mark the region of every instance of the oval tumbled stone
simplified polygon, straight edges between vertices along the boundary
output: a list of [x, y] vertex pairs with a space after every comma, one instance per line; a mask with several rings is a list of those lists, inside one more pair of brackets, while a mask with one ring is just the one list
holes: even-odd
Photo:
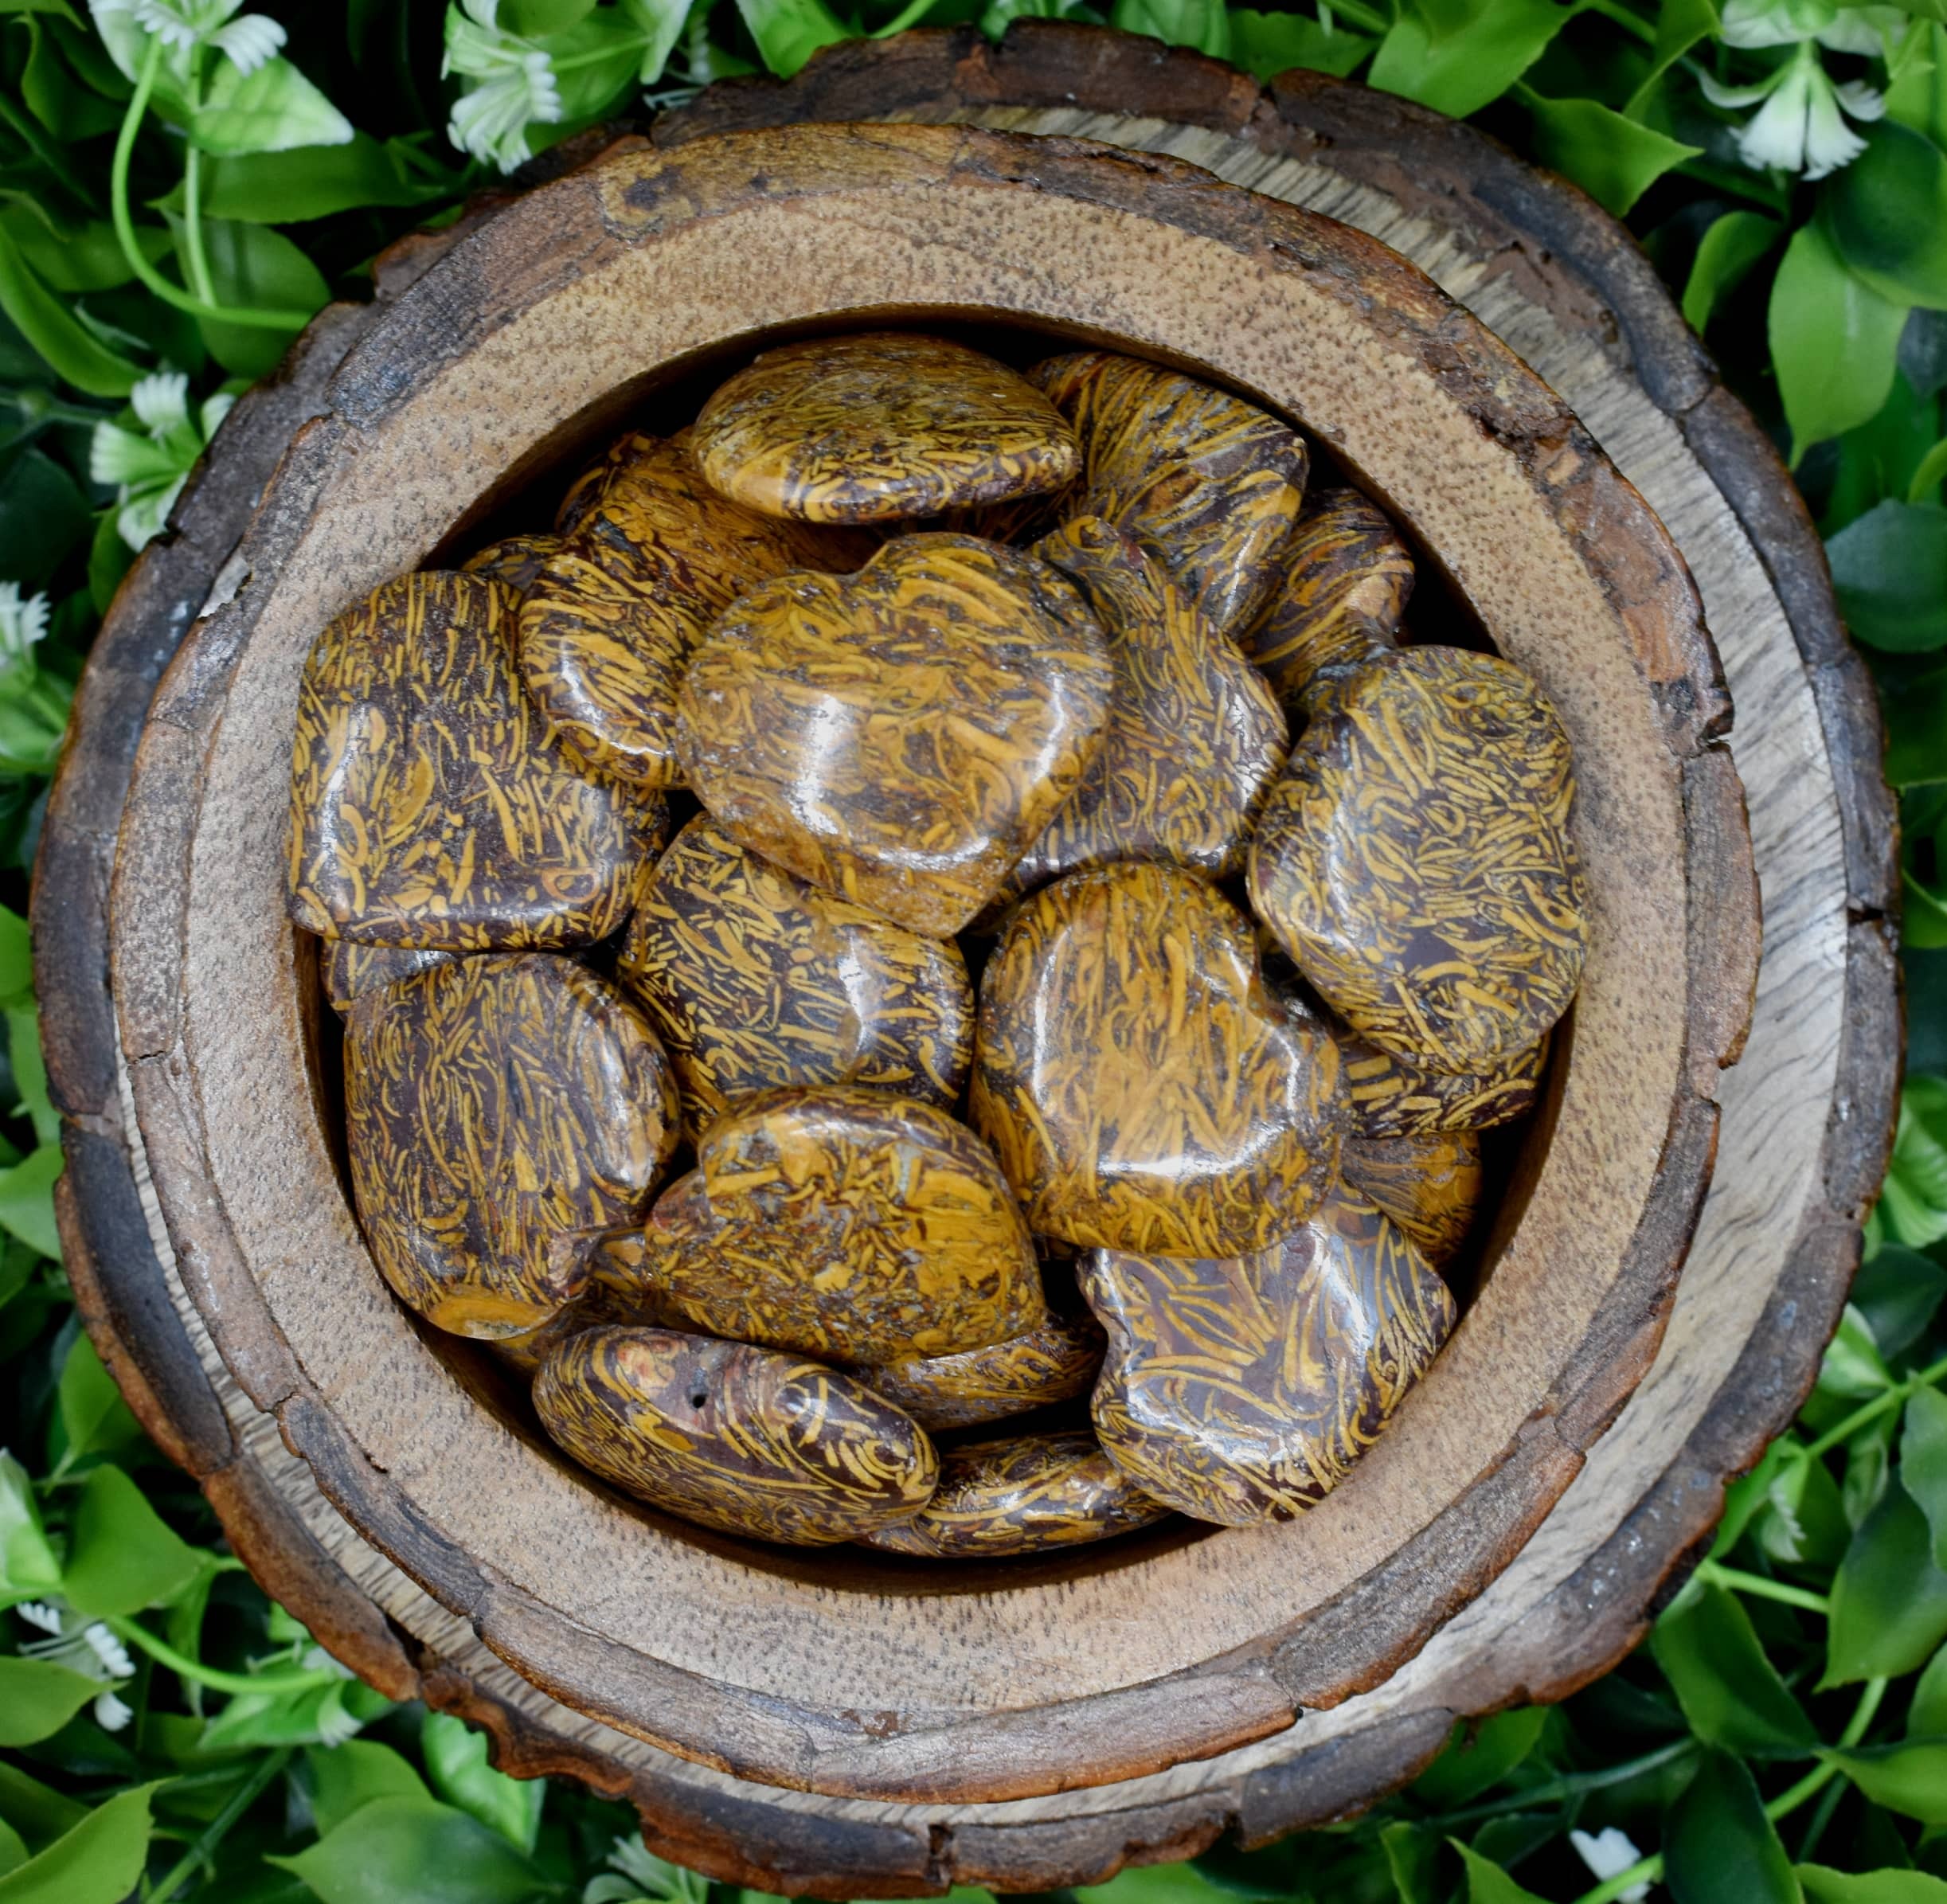
[[713, 1126], [699, 1146], [697, 1167], [665, 1190], [644, 1226], [640, 1284], [695, 1325], [716, 1334], [856, 1363], [878, 1363], [909, 1354], [944, 1355], [1006, 1340], [1039, 1326], [1046, 1315], [1036, 1259], [1022, 1218], [993, 1155], [970, 1130], [934, 1106], [862, 1089], [815, 1086], [778, 1090], [740, 1104]]
[[1133, 1531], [1164, 1517], [1170, 1509], [1140, 1492], [1085, 1429], [1021, 1435], [967, 1444], [940, 1451], [937, 1489], [920, 1514], [867, 1536], [864, 1543], [882, 1551], [943, 1558], [995, 1558], [1085, 1544]]
[[683, 1518], [725, 1531], [790, 1545], [819, 1545], [861, 1538], [915, 1514], [933, 1493], [938, 1463], [929, 1437], [907, 1417], [846, 1374], [773, 1351], [658, 1328], [600, 1327], [580, 1333], [549, 1356], [533, 1388], [535, 1409], [551, 1437], [579, 1462], [615, 1485]]
[[1480, 1210], [1483, 1179], [1479, 1136], [1469, 1130], [1418, 1136], [1384, 1138], [1347, 1137], [1342, 1149], [1341, 1171], [1345, 1181], [1387, 1216], [1437, 1267], [1458, 1253]]
[[1452, 1297], [1409, 1239], [1370, 1204], [1343, 1193], [1272, 1249], [1230, 1260], [1173, 1259], [1098, 1250], [1082, 1259], [1081, 1289], [1108, 1334], [1108, 1351], [1091, 1406], [1097, 1432], [1109, 1456], [1147, 1494], [1198, 1519], [1230, 1525], [1294, 1517], [1341, 1480], [1437, 1354], [1456, 1319]]
[[768, 351], [720, 386], [705, 404], [694, 426], [698, 459], [709, 481], [724, 495], [757, 510], [816, 522], [851, 524], [930, 516], [945, 510], [1057, 491], [1072, 480], [1080, 460], [1073, 434], [1053, 404], [1017, 373], [976, 351], [936, 337], [889, 332], [802, 341]]
[[1553, 707], [1525, 671], [1495, 656], [1433, 647], [1401, 650], [1352, 676], [1326, 698], [1261, 811], [1249, 861], [1253, 906], [1309, 982], [1355, 1029], [1374, 1044], [1435, 1069], [1464, 1073], [1497, 1069], [1536, 1044], [1566, 1010], [1579, 982], [1585, 950], [1587, 893], [1568, 823], [1574, 786], [1569, 741]]
[[497, 955], [457, 961], [359, 996], [347, 1020], [345, 1054], [347, 1141], [358, 1214], [381, 1274], [402, 1300], [443, 1329], [490, 1339], [517, 1334], [544, 1323], [578, 1292], [588, 1273], [583, 1233], [640, 1214], [676, 1140], [678, 1108], [674, 1075], [641, 1010], [616, 986], [572, 960], [544, 955]]
[[1107, 644], [1070, 583], [1027, 555], [965, 536], [929, 534], [891, 541], [854, 577], [796, 574], [768, 584], [735, 604], [698, 649], [680, 693], [682, 760], [689, 784], [726, 831], [752, 850], [918, 932], [949, 936], [979, 912], [1081, 777], [1106, 731], [1112, 675]]
[[688, 1134], [698, 1137], [737, 1099], [788, 1084], [856, 1084], [884, 1089], [949, 1107], [957, 1101], [971, 1061], [975, 995], [959, 946], [909, 931], [871, 910], [812, 885], [744, 850], [706, 815], [684, 827], [646, 885], [628, 927], [618, 970], [646, 1008], [678, 1070]]
[[519, 596], [526, 596], [543, 566], [560, 549], [560, 538], [555, 535], [535, 534], [512, 536], [484, 546], [461, 565], [461, 571], [504, 584]]
[[966, 1428], [1000, 1420], [1086, 1393], [1101, 1366], [1104, 1340], [1100, 1325], [1085, 1311], [1073, 1315], [1050, 1316], [1039, 1327], [1011, 1339], [952, 1355], [932, 1357], [910, 1356], [853, 1371], [876, 1391], [901, 1408], [930, 1431]]
[[1317, 1023], [1287, 1017], [1263, 986], [1250, 925], [1221, 893], [1194, 874], [1157, 865], [1120, 864], [1071, 875], [1022, 902], [1009, 917], [982, 979], [970, 1119], [993, 1144], [1036, 1231], [1081, 1244], [1169, 1254], [1229, 1255], [1265, 1245], [1302, 1222], [1331, 1183], [1337, 1159], [1339, 1067], [1335, 1046]]
[[389, 581], [326, 627], [311, 651], [299, 685], [289, 839], [288, 911], [299, 925], [319, 934], [410, 948], [465, 951], [554, 948], [598, 940], [620, 925], [667, 833], [667, 809], [661, 796], [585, 778], [553, 741], [516, 675], [510, 643], [518, 598], [504, 584], [467, 574], [420, 572]]

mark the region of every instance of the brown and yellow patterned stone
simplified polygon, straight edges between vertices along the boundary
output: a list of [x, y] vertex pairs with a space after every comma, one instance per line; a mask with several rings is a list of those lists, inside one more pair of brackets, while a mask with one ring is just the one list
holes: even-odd
[[1496, 657], [1432, 646], [1399, 651], [1347, 679], [1326, 697], [1261, 811], [1249, 859], [1253, 906], [1312, 984], [1355, 1030], [1375, 1045], [1438, 1071], [1497, 1071], [1534, 1046], [1566, 1011], [1579, 983], [1586, 941], [1587, 893], [1567, 823], [1574, 788], [1569, 742], [1553, 707], [1524, 671]]
[[518, 683], [510, 644], [518, 600], [505, 584], [457, 573], [416, 573], [389, 582], [327, 626], [312, 647], [300, 682], [292, 782], [287, 906], [296, 923], [319, 934], [409, 948], [459, 951], [559, 947], [598, 940], [622, 922], [642, 876], [667, 838], [667, 811], [662, 796], [592, 781], [573, 768]]
[[1133, 1531], [1167, 1516], [1168, 1508], [1141, 1493], [1085, 1430], [1069, 1430], [984, 1441], [941, 1450], [936, 1491], [920, 1514], [865, 1537], [864, 1544], [882, 1550], [932, 1558], [963, 1559], [996, 1558], [1088, 1543]]
[[898, 1406], [930, 1432], [966, 1428], [998, 1421], [1086, 1393], [1101, 1363], [1105, 1338], [1093, 1316], [1085, 1312], [1069, 1316], [1050, 1316], [1042, 1326], [1010, 1340], [951, 1355], [906, 1358], [853, 1371], [874, 1390]]
[[742, 1104], [715, 1124], [699, 1145], [698, 1167], [667, 1188], [646, 1223], [639, 1284], [691, 1323], [714, 1334], [862, 1365], [912, 1355], [946, 1355], [1007, 1340], [1038, 1327], [1046, 1316], [1038, 1268], [1029, 1236], [994, 1156], [965, 1126], [932, 1105], [855, 1087], [779, 1089]]
[[592, 769], [633, 783], [661, 787], [676, 780], [675, 695], [690, 655], [710, 623], [740, 596], [796, 568], [854, 569], [873, 552], [870, 539], [766, 518], [717, 495], [695, 467], [687, 430], [666, 441], [639, 436], [627, 440], [631, 453], [607, 467], [601, 487], [526, 591], [519, 619], [518, 659], [524, 683], [570, 754]]
[[1288, 1019], [1263, 986], [1250, 925], [1215, 889], [1193, 874], [1158, 865], [1121, 864], [1073, 874], [1025, 901], [1011, 914], [983, 976], [970, 1120], [993, 1144], [1036, 1231], [1087, 1245], [1168, 1254], [1226, 1256], [1267, 1245], [1298, 1226], [1316, 1205], [1336, 1172], [1340, 1063], [1322, 1026]]
[[1347, 1139], [1342, 1149], [1341, 1171], [1345, 1181], [1383, 1212], [1437, 1267], [1458, 1253], [1480, 1211], [1483, 1190], [1480, 1139], [1472, 1131], [1458, 1131], [1422, 1136]]
[[363, 992], [379, 989], [416, 973], [452, 962], [459, 955], [450, 952], [364, 944], [352, 940], [338, 940], [320, 942], [320, 975], [328, 999], [335, 1011], [343, 1016]]
[[1340, 1193], [1284, 1240], [1262, 1252], [1230, 1260], [1176, 1259], [1097, 1250], [1082, 1261], [1082, 1290], [1108, 1333], [1108, 1353], [1092, 1403], [1096, 1429], [1109, 1456], [1145, 1493], [1196, 1519], [1229, 1525], [1295, 1517], [1340, 1481], [1437, 1355], [1456, 1318], [1453, 1299], [1409, 1240], [1368, 1202]]
[[563, 540], [571, 538], [607, 492], [608, 488], [623, 469], [656, 452], [664, 440], [645, 432], [629, 432], [618, 438], [577, 475], [557, 506], [554, 525], [556, 537]]
[[862, 1538], [913, 1515], [932, 1495], [938, 1468], [931, 1441], [909, 1417], [846, 1374], [773, 1351], [656, 1328], [600, 1327], [580, 1333], [549, 1356], [534, 1386], [534, 1407], [548, 1433], [572, 1456], [611, 1483], [682, 1518], [729, 1532], [792, 1545], [820, 1545]]
[[1528, 1116], [1537, 1101], [1550, 1044], [1546, 1037], [1488, 1071], [1440, 1073], [1382, 1050], [1340, 1023], [1331, 1027], [1341, 1053], [1354, 1132], [1368, 1139], [1429, 1136], [1444, 1132], [1479, 1131]]
[[889, 541], [856, 577], [791, 576], [766, 585], [737, 604], [698, 649], [681, 690], [681, 757], [687, 780], [725, 830], [753, 851], [915, 930], [947, 937], [977, 914], [1081, 778], [1106, 733], [1112, 674], [1106, 641], [1065, 579], [1026, 554], [960, 535], [919, 534]]
[[963, 1089], [972, 1054], [975, 995], [959, 946], [910, 932], [866, 908], [814, 886], [741, 847], [706, 815], [679, 833], [644, 889], [628, 927], [619, 970], [645, 1007], [678, 1070], [688, 1134], [698, 1137], [736, 1100], [773, 1087], [797, 1084], [857, 1084], [885, 1089], [951, 1108]]
[[674, 1075], [641, 1010], [616, 987], [572, 960], [544, 955], [497, 955], [457, 961], [359, 996], [347, 1020], [345, 1062], [348, 1149], [358, 1215], [380, 1271], [401, 1298], [441, 1328], [491, 1339], [518, 1334], [544, 1323], [578, 1292], [589, 1274], [584, 1233], [639, 1215], [675, 1143], [678, 1108]]
[[1080, 459], [1073, 433], [1048, 399], [1008, 367], [960, 345], [924, 335], [888, 332], [803, 341], [768, 351], [724, 383], [705, 404], [694, 426], [698, 460], [708, 479], [721, 493], [756, 510], [815, 522], [853, 524], [929, 517], [950, 508], [997, 502], [1061, 488], [1073, 479]]
[[1300, 505], [1308, 463], [1306, 445], [1296, 432], [1255, 405], [1176, 372], [1140, 360], [1097, 350], [1046, 359], [1026, 373], [1073, 424], [1081, 445], [1084, 471], [1064, 513], [1104, 518], [1155, 556], [1214, 633], [1236, 636], [1257, 616], [1280, 579], [1280, 557]]
[[526, 596], [541, 569], [561, 547], [560, 538], [551, 534], [522, 534], [510, 537], [483, 547], [462, 565], [462, 571], [504, 584], [519, 596]]
[[495, 1359], [531, 1379], [555, 1350], [587, 1329], [600, 1327], [647, 1327], [666, 1326], [670, 1320], [654, 1298], [638, 1290], [624, 1290], [604, 1273], [600, 1253], [591, 1258], [591, 1273], [577, 1295], [545, 1323], [519, 1335], [496, 1340], [489, 1345]]
[[1294, 530], [1280, 555], [1280, 581], [1265, 612], [1240, 638], [1243, 651], [1264, 674], [1297, 731], [1302, 729], [1322, 689], [1375, 660], [1396, 646], [1396, 635], [1416, 577], [1411, 557], [1385, 513], [1355, 489], [1335, 487], [1308, 491]]

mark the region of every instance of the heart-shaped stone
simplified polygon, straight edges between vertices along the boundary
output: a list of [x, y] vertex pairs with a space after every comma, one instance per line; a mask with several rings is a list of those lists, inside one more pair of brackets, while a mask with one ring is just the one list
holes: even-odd
[[1436, 1267], [1458, 1254], [1480, 1211], [1483, 1182], [1480, 1139], [1473, 1131], [1456, 1131], [1426, 1136], [1384, 1138], [1347, 1137], [1342, 1151], [1341, 1169], [1344, 1180], [1386, 1215]]
[[1074, 436], [1052, 404], [1015, 372], [982, 354], [938, 338], [891, 332], [807, 340], [771, 350], [721, 385], [705, 404], [694, 426], [699, 461], [710, 482], [724, 495], [760, 511], [819, 522], [854, 524], [929, 517], [947, 510], [1058, 491], [1072, 479], [1080, 461]]
[[292, 777], [288, 910], [299, 925], [321, 935], [409, 948], [458, 951], [556, 948], [602, 939], [623, 921], [641, 878], [667, 838], [667, 807], [661, 796], [585, 778], [552, 740], [516, 674], [510, 643], [518, 598], [506, 585], [471, 575], [420, 572], [391, 581], [326, 626], [311, 651], [300, 681]]
[[1083, 1259], [1079, 1274], [1083, 1292], [1108, 1334], [1108, 1351], [1092, 1403], [1095, 1425], [1106, 1452], [1144, 1492], [1196, 1519], [1228, 1525], [1293, 1518], [1340, 1481], [1437, 1354], [1456, 1319], [1452, 1298], [1409, 1239], [1370, 1203], [1337, 1193], [1308, 1221], [1269, 1249], [1230, 1260], [1168, 1258], [1097, 1250]]
[[676, 1140], [678, 1106], [674, 1074], [640, 1008], [612, 983], [573, 960], [543, 955], [496, 955], [455, 961], [359, 996], [348, 1018], [344, 1053], [347, 1142], [358, 1214], [380, 1271], [400, 1298], [441, 1328], [491, 1339], [518, 1334], [543, 1323], [577, 1293], [588, 1275], [584, 1233], [640, 1215]]
[[975, 995], [959, 946], [909, 931], [875, 912], [802, 880], [741, 847], [706, 815], [680, 832], [646, 885], [629, 925], [618, 969], [647, 1009], [678, 1070], [689, 1135], [698, 1138], [737, 1100], [776, 1086], [858, 1083], [950, 1107], [957, 1101], [971, 1061]]
[[657, 1328], [599, 1327], [580, 1333], [549, 1355], [533, 1387], [535, 1409], [548, 1433], [576, 1460], [615, 1485], [686, 1519], [733, 1533], [792, 1545], [820, 1545], [862, 1538], [916, 1513], [934, 1492], [938, 1464], [929, 1438], [909, 1417], [850, 1377], [815, 1363], [761, 1348]]
[[1233, 1255], [1273, 1241], [1304, 1221], [1333, 1180], [1338, 1146], [1339, 1065], [1335, 1046], [1316, 1023], [1287, 1018], [1262, 983], [1250, 924], [1213, 886], [1180, 869], [1132, 862], [1074, 874], [1022, 901], [1009, 917], [983, 976], [970, 1119], [993, 1144], [1036, 1231], [1081, 1244], [1169, 1254]]
[[902, 1409], [930, 1432], [981, 1425], [1087, 1393], [1101, 1365], [1105, 1338], [1092, 1315], [1082, 1311], [1071, 1315], [1051, 1315], [1039, 1327], [1003, 1343], [936, 1358], [911, 1356], [853, 1371], [874, 1390]]
[[766, 585], [735, 604], [698, 649], [680, 693], [680, 751], [686, 779], [714, 817], [741, 843], [812, 882], [876, 909], [911, 929], [946, 937], [974, 918], [1079, 780], [1106, 733], [1112, 675], [1106, 641], [1069, 582], [1030, 556], [965, 536], [921, 534], [890, 541], [854, 577], [795, 574]]

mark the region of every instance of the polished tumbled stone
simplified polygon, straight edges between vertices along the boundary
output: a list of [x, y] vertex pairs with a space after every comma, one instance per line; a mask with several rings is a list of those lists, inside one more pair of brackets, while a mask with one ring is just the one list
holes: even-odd
[[1343, 1179], [1386, 1214], [1437, 1267], [1459, 1253], [1480, 1212], [1484, 1190], [1480, 1140], [1473, 1131], [1457, 1131], [1420, 1136], [1347, 1139], [1342, 1151], [1341, 1168]]
[[903, 1409], [929, 1430], [945, 1430], [983, 1425], [1079, 1396], [1090, 1388], [1101, 1362], [1104, 1339], [1100, 1327], [1086, 1312], [1052, 1316], [1030, 1333], [982, 1348], [937, 1357], [911, 1356], [854, 1371], [874, 1390]]

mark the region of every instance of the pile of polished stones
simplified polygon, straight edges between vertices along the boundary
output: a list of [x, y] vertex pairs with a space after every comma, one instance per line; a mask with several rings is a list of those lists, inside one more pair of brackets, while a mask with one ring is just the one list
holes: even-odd
[[1295, 1515], [1340, 1480], [1434, 1359], [1456, 1316], [1441, 1276], [1480, 1214], [1480, 1131], [1527, 1114], [1583, 964], [1585, 897], [1571, 837], [1569, 743], [1533, 681], [1496, 656], [1402, 639], [1413, 565], [1386, 514], [1353, 487], [1308, 484], [1306, 441], [1261, 407], [1165, 367], [1091, 350], [1015, 369], [944, 338], [887, 332], [790, 343], [732, 374], [674, 436], [627, 436], [573, 486], [552, 533], [495, 543], [459, 569], [393, 579], [323, 630], [304, 668], [296, 730], [288, 894], [344, 1022], [347, 1152], [360, 1222], [385, 1282], [432, 1326], [483, 1340], [531, 1379], [534, 1410], [563, 1451], [616, 1486], [688, 1520], [766, 1540], [975, 1558], [1057, 1549], [1183, 1515], [1228, 1525]]

